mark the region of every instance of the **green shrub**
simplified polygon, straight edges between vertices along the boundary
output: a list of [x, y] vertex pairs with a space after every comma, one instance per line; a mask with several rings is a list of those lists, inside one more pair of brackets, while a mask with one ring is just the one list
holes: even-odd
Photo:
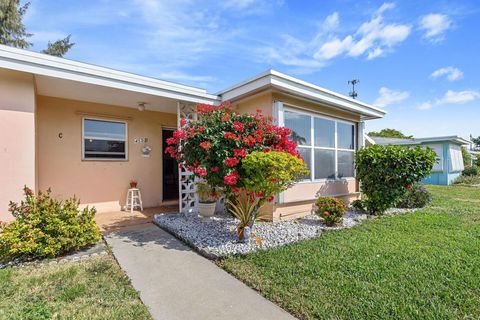
[[357, 199], [357, 200], [352, 201], [350, 205], [354, 210], [359, 211], [365, 211], [365, 208], [363, 203], [361, 199]]
[[10, 202], [9, 210], [16, 219], [9, 224], [2, 226], [0, 230], [0, 261], [7, 262], [15, 259], [24, 260], [38, 258], [55, 257], [95, 243], [101, 239], [101, 234], [94, 220], [96, 210], [87, 208], [82, 211], [78, 210], [79, 202], [75, 197], [61, 202], [50, 197], [50, 188], [46, 193], [39, 192], [38, 197], [28, 188], [24, 187], [25, 200], [19, 204]]
[[454, 181], [454, 184], [469, 185], [467, 186], [476, 185], [480, 185], [480, 176], [467, 176], [463, 175], [459, 177]]
[[436, 154], [431, 148], [422, 148], [418, 146], [413, 148], [408, 147], [388, 145], [389, 146], [374, 145], [369, 147], [360, 149], [356, 154], [355, 159], [357, 178], [360, 182], [361, 190], [367, 197], [362, 201], [366, 209], [373, 214], [381, 214], [389, 208], [394, 206], [396, 203], [409, 187], [423, 179], [429, 174], [436, 160]]
[[315, 213], [324, 220], [325, 224], [329, 226], [333, 226], [334, 225], [342, 222], [343, 216], [346, 212], [347, 208], [344, 202], [340, 199], [335, 198], [331, 197], [319, 197], [316, 201]]
[[431, 193], [423, 186], [419, 184], [416, 184], [409, 188], [406, 192], [400, 199], [396, 206], [398, 208], [423, 208], [431, 202], [432, 198]]
[[479, 175], [480, 171], [478, 167], [474, 165], [475, 166], [469, 166], [465, 167], [465, 168], [462, 173], [463, 176], [475, 176]]
[[465, 147], [462, 146], [461, 149], [462, 155], [464, 166], [470, 166], [472, 160], [472, 156]]

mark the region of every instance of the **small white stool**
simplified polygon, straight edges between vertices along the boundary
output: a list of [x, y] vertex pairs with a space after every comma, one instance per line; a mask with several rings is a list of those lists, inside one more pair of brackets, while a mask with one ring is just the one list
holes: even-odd
[[143, 206], [140, 189], [136, 188], [130, 188], [128, 190], [125, 208], [125, 210], [130, 210], [130, 212], [134, 212], [132, 211], [137, 207], [139, 207], [142, 212], [143, 210]]

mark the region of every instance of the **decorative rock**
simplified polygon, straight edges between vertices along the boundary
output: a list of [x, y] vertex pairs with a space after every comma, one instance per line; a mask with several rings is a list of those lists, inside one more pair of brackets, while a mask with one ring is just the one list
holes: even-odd
[[250, 231], [250, 239], [245, 242], [238, 242], [236, 232], [237, 220], [226, 214], [219, 214], [207, 219], [191, 215], [186, 219], [184, 215], [176, 214], [159, 214], [155, 216], [154, 223], [170, 232], [186, 242], [206, 257], [214, 259], [233, 254], [245, 254], [259, 250], [263, 250], [317, 237], [325, 230], [337, 230], [345, 228], [351, 228], [367, 218], [366, 214], [350, 211], [344, 215], [343, 224], [338, 226], [328, 227], [315, 214], [295, 220], [275, 222], [257, 222]]

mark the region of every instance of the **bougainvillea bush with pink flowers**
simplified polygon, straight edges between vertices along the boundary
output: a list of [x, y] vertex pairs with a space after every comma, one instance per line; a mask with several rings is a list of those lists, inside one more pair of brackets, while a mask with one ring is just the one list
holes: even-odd
[[243, 159], [253, 152], [283, 152], [303, 161], [297, 151], [295, 142], [289, 139], [290, 129], [273, 125], [271, 117], [264, 116], [259, 109], [255, 114], [240, 114], [234, 111], [229, 104], [225, 103], [218, 106], [204, 105], [197, 106], [198, 120], [189, 122], [182, 120], [180, 129], [174, 132], [174, 136], [167, 140], [168, 146], [165, 152], [178, 160], [181, 166], [185, 166], [187, 170], [192, 171], [194, 175], [205, 180], [212, 186], [222, 188], [227, 195], [246, 191], [265, 200], [272, 200], [272, 194], [263, 194], [253, 191], [251, 186], [245, 190], [246, 172], [242, 165]]

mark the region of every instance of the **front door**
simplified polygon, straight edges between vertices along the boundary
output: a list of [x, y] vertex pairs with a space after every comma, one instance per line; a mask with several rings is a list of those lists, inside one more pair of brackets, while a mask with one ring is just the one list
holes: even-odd
[[176, 160], [171, 158], [168, 154], [165, 154], [165, 148], [168, 146], [165, 140], [173, 136], [174, 129], [163, 129], [162, 133], [163, 173], [163, 201], [175, 200], [179, 200], [179, 178], [178, 165]]

